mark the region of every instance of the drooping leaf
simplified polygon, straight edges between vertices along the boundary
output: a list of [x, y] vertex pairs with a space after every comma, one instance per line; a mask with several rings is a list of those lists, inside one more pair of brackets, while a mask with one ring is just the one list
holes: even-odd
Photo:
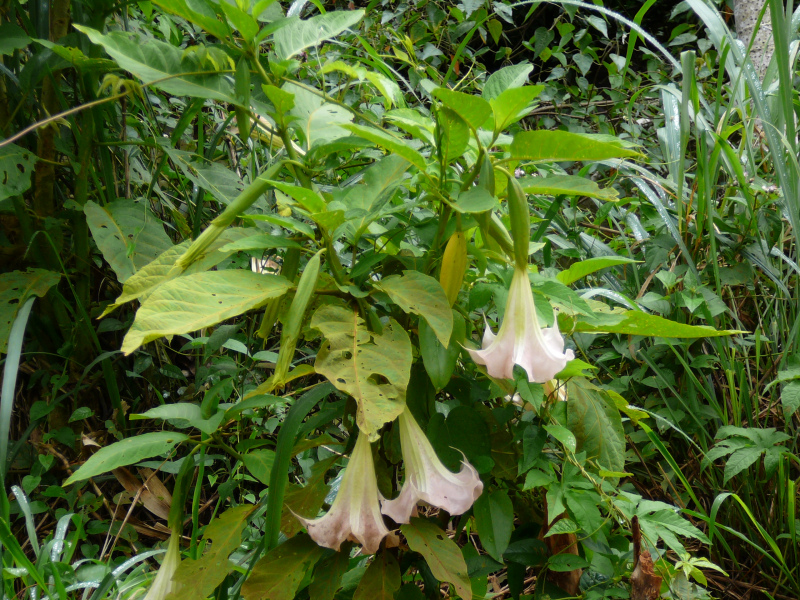
[[184, 254], [191, 244], [191, 240], [187, 240], [170, 248], [158, 256], [155, 260], [144, 266], [125, 282], [121, 294], [112, 305], [109, 305], [101, 316], [105, 316], [123, 304], [138, 299], [142, 301], [160, 285], [178, 277], [206, 271], [216, 265], [236, 251], [236, 249], [222, 248], [245, 237], [255, 230], [243, 228], [229, 228], [213, 241], [206, 251], [203, 257], [195, 262], [185, 271], [176, 266], [176, 261]]
[[148, 40], [146, 44], [127, 33], [113, 32], [105, 35], [93, 29], [76, 24], [74, 27], [86, 34], [93, 43], [100, 45], [115, 59], [122, 69], [129, 71], [145, 83], [158, 82], [153, 84], [168, 93], [180, 96], [214, 99], [236, 105], [233, 76], [222, 72], [228, 65], [218, 63], [216, 67], [201, 61], [196, 52], [186, 53], [182, 49], [157, 40]]
[[410, 341], [406, 332], [392, 319], [381, 333], [369, 332], [356, 312], [340, 306], [326, 305], [316, 310], [311, 320], [311, 327], [320, 330], [326, 338], [317, 355], [315, 366], [316, 371], [328, 378], [333, 385], [352, 396], [358, 404], [357, 421], [360, 429], [374, 439], [383, 424], [392, 420], [404, 410], [405, 393], [410, 376], [412, 358]]
[[122, 440], [100, 449], [94, 454], [76, 471], [65, 481], [64, 486], [105, 473], [117, 468], [136, 463], [142, 460], [170, 452], [176, 445], [188, 439], [188, 436], [177, 432], [161, 432], [148, 433]]
[[30, 269], [26, 271], [16, 271], [0, 274], [0, 354], [5, 353], [12, 325], [16, 319], [18, 311], [32, 295], [42, 297], [55, 285], [59, 282], [61, 275], [53, 272], [40, 269]]
[[140, 199], [120, 199], [102, 207], [89, 200], [84, 207], [87, 222], [97, 245], [106, 260], [117, 275], [118, 280], [124, 284], [136, 271], [154, 260], [162, 253], [172, 247], [172, 242], [165, 232], [162, 222], [149, 209], [148, 203]]
[[333, 38], [356, 24], [363, 18], [365, 11], [360, 9], [349, 11], [333, 11], [304, 20], [297, 21], [277, 31], [274, 36], [275, 50], [279, 60], [285, 60], [290, 58], [310, 47], [315, 46], [326, 40]]
[[641, 154], [623, 146], [621, 142], [609, 142], [606, 137], [598, 137], [591, 134], [581, 134], [558, 130], [536, 130], [519, 132], [515, 135], [510, 147], [511, 158], [542, 161], [596, 161], [617, 158], [640, 157]]
[[401, 530], [412, 550], [420, 553], [424, 557], [434, 576], [438, 579], [453, 584], [460, 597], [464, 599], [472, 599], [471, 583], [467, 573], [467, 567], [459, 547], [437, 526], [422, 518], [412, 518], [410, 523], [401, 526]]
[[122, 349], [128, 355], [141, 345], [164, 336], [191, 332], [217, 323], [264, 305], [269, 299], [280, 297], [291, 288], [291, 283], [281, 276], [257, 274], [249, 271], [229, 270], [197, 273], [171, 280], [159, 286], [147, 299], [138, 310], [133, 325], [123, 340]]
[[293, 600], [298, 587], [305, 577], [307, 572], [319, 559], [323, 553], [323, 549], [314, 542], [308, 535], [302, 534], [294, 537], [276, 547], [256, 563], [250, 576], [242, 586], [242, 594], [245, 600]]
[[439, 152], [447, 164], [454, 159], [462, 155], [468, 147], [470, 134], [469, 129], [465, 121], [454, 111], [447, 107], [442, 107], [437, 114], [437, 120], [440, 133], [439, 140]]
[[[781, 391], [781, 401], [786, 419], [791, 418], [794, 413], [800, 408], [800, 380], [794, 380], [784, 385]], [[2, 325], [2, 318], [0, 318], [0, 328]]]
[[475, 502], [473, 510], [481, 543], [491, 557], [498, 561], [502, 562], [504, 553], [508, 547], [514, 527], [514, 510], [508, 494], [504, 490], [498, 489], [488, 493], [483, 493]]
[[419, 326], [420, 352], [426, 370], [430, 377], [431, 381], [438, 390], [443, 389], [449, 383], [454, 370], [466, 336], [466, 327], [465, 320], [459, 314], [454, 314], [453, 331], [449, 344], [445, 346], [440, 343], [435, 333], [425, 320], [421, 320]]
[[440, 283], [434, 278], [417, 271], [407, 270], [401, 275], [392, 275], [381, 280], [375, 287], [388, 294], [392, 301], [399, 306], [404, 312], [417, 314], [425, 319], [433, 330], [442, 345], [448, 346], [453, 328], [453, 316], [448, 299]]
[[716, 337], [733, 335], [744, 332], [733, 330], [716, 330], [711, 327], [690, 325], [674, 322], [659, 316], [639, 311], [625, 311], [619, 314], [603, 315], [591, 323], [579, 320], [575, 324], [575, 332], [613, 333], [670, 338], [691, 338]]
[[344, 128], [361, 137], [404, 158], [409, 162], [424, 171], [426, 167], [426, 162], [424, 158], [420, 153], [409, 146], [405, 141], [377, 128], [367, 127], [354, 124], [344, 124]]
[[389, 552], [385, 551], [374, 559], [363, 576], [353, 596], [353, 600], [394, 600], [394, 594], [400, 587], [401, 582], [399, 565], [394, 557]]
[[35, 154], [14, 144], [8, 144], [0, 148], [0, 202], [10, 197], [20, 195], [29, 189], [31, 184], [31, 177], [37, 158]]
[[240, 505], [229, 509], [209, 523], [204, 532], [203, 539], [211, 542], [205, 554], [196, 560], [189, 558], [183, 560], [173, 576], [173, 589], [165, 600], [203, 600], [212, 594], [235, 566], [228, 558], [232, 552], [238, 548], [241, 542], [241, 535], [246, 524], [246, 520], [256, 507], [249, 505]]
[[335, 552], [318, 563], [314, 571], [313, 579], [309, 587], [309, 596], [315, 600], [333, 600], [335, 594], [341, 586], [343, 576], [347, 570], [349, 565], [349, 553], [347, 550], [349, 544], [345, 543], [345, 547], [338, 552]]
[[610, 201], [617, 201], [619, 193], [613, 187], [600, 188], [597, 183], [586, 177], [567, 175], [554, 175], [556, 176], [523, 178], [518, 181], [526, 193], [556, 196], [561, 195], [584, 196]]
[[629, 264], [637, 262], [633, 259], [622, 257], [595, 257], [574, 263], [567, 269], [559, 273], [556, 277], [559, 281], [565, 285], [569, 285], [577, 281], [590, 274], [609, 267], [625, 264]]
[[604, 396], [601, 390], [582, 378], [571, 378], [567, 383], [567, 406], [568, 426], [577, 439], [577, 452], [586, 452], [587, 459], [595, 461], [608, 471], [619, 472], [624, 471], [625, 451], [625, 438], [620, 414], [615, 404]]

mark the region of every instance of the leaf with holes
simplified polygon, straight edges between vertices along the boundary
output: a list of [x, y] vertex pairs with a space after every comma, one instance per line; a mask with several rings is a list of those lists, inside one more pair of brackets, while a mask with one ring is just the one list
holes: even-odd
[[440, 283], [434, 278], [417, 271], [405, 270], [402, 276], [392, 275], [381, 280], [375, 287], [388, 294], [392, 301], [400, 307], [404, 312], [417, 314], [425, 319], [443, 346], [448, 347], [453, 327], [453, 316], [449, 301]]
[[61, 275], [53, 272], [40, 269], [30, 269], [26, 271], [16, 271], [0, 274], [0, 353], [5, 353], [7, 349], [7, 344], [11, 329], [19, 310], [32, 295], [42, 297], [55, 285], [59, 282]]
[[458, 546], [437, 526], [422, 518], [412, 518], [410, 524], [401, 525], [401, 530], [405, 537], [411, 550], [418, 552], [424, 557], [433, 575], [438, 579], [452, 584], [461, 598], [466, 599], [472, 599], [471, 583], [468, 575], [466, 563]]
[[202, 600], [210, 596], [235, 566], [228, 558], [232, 552], [239, 547], [246, 520], [256, 507], [251, 505], [241, 505], [229, 509], [215, 519], [205, 528], [203, 539], [211, 542], [209, 550], [201, 557], [195, 560], [190, 558], [183, 560], [172, 578], [173, 584], [172, 591], [165, 600]]
[[14, 144], [9, 144], [0, 148], [0, 201], [10, 197], [19, 195], [29, 189], [31, 184], [31, 175], [37, 159], [35, 154]]
[[358, 403], [357, 422], [360, 429], [374, 440], [383, 424], [396, 418], [404, 409], [406, 388], [409, 380], [412, 358], [411, 343], [407, 333], [392, 319], [380, 333], [368, 331], [357, 313], [341, 306], [325, 305], [316, 310], [311, 320], [311, 327], [322, 332], [326, 338], [317, 354], [315, 370], [329, 379], [338, 389], [351, 395]]
[[264, 305], [268, 300], [282, 296], [291, 288], [291, 283], [282, 276], [257, 274], [249, 271], [234, 270], [197, 273], [177, 278], [161, 285], [151, 294], [138, 310], [133, 324], [123, 340], [122, 351], [128, 355], [143, 344], [165, 336], [192, 332], [218, 323]]
[[120, 199], [102, 207], [89, 200], [84, 207], [87, 222], [97, 245], [106, 260], [115, 272], [119, 281], [123, 284], [139, 269], [156, 259], [160, 254], [172, 247], [172, 242], [165, 232], [163, 224], [152, 212], [145, 200]]

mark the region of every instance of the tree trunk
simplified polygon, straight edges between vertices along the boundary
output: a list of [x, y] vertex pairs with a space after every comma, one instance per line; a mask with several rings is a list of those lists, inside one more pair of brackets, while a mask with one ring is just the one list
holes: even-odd
[[[762, 79], [771, 60], [774, 48], [774, 44], [770, 16], [770, 11], [767, 7], [752, 44], [750, 56], [757, 72]], [[752, 38], [759, 15], [765, 4], [769, 0], [734, 0], [733, 4], [737, 38], [748, 47]]]

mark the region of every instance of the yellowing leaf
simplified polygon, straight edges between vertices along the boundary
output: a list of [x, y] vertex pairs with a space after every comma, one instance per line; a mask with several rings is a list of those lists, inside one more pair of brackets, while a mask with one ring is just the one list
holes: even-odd
[[402, 525], [401, 529], [411, 549], [422, 554], [435, 577], [441, 581], [452, 583], [460, 597], [464, 599], [472, 599], [471, 583], [468, 575], [466, 563], [458, 546], [437, 526], [422, 518], [412, 518], [410, 524]]
[[278, 546], [257, 562], [249, 578], [242, 586], [242, 596], [247, 600], [293, 600], [298, 587], [308, 571], [321, 557], [323, 550], [307, 535], [299, 535]]

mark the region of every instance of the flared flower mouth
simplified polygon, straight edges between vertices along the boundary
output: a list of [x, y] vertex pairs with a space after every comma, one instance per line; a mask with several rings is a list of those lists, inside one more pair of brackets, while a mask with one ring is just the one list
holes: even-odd
[[487, 324], [481, 350], [467, 349], [475, 363], [487, 366], [487, 373], [492, 377], [509, 379], [513, 378], [513, 367], [518, 364], [526, 371], [530, 382], [544, 383], [553, 379], [575, 355], [572, 350], [564, 350], [564, 339], [559, 332], [557, 319], [552, 327], [540, 328], [527, 271], [517, 267], [514, 273], [508, 297], [504, 319], [496, 337]]
[[173, 533], [169, 540], [166, 555], [144, 600], [165, 600], [172, 590], [174, 585], [172, 579], [180, 564], [180, 535]]
[[442, 464], [426, 436], [407, 408], [399, 417], [399, 424], [402, 453], [405, 466], [405, 481], [397, 498], [383, 501], [382, 512], [398, 523], [408, 523], [419, 501], [445, 510], [452, 515], [460, 515], [469, 509], [482, 492], [483, 485], [475, 468], [464, 459], [460, 472], [453, 473]]
[[345, 469], [338, 492], [328, 513], [317, 519], [308, 519], [294, 515], [303, 523], [312, 539], [321, 546], [338, 551], [342, 542], [349, 540], [359, 542], [367, 553], [373, 554], [377, 551], [383, 538], [389, 533], [381, 515], [380, 500], [371, 449], [367, 436], [360, 431], [348, 464]]

